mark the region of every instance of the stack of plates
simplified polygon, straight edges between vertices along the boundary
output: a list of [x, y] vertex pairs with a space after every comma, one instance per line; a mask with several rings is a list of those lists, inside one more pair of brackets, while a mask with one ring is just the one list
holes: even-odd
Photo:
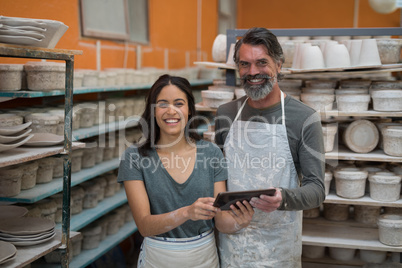
[[16, 247], [12, 244], [8, 242], [0, 241], [0, 265], [9, 261], [15, 259], [15, 258], [17, 251]]
[[29, 129], [27, 129], [31, 124], [32, 122], [28, 122], [26, 123], [13, 126], [4, 127], [0, 127], [0, 152], [9, 150], [13, 149], [22, 145], [31, 139], [34, 135], [29, 133], [33, 130]]
[[11, 243], [16, 246], [30, 246], [42, 243], [50, 240], [54, 238], [55, 234], [55, 222], [51, 220], [43, 218], [25, 217], [16, 217], [0, 220], [0, 240]]
[[38, 47], [50, 48], [54, 48], [57, 43], [66, 31], [69, 28], [61, 22], [52, 20], [36, 19], [26, 18], [10, 17], [0, 16], [0, 42], [5, 43]]

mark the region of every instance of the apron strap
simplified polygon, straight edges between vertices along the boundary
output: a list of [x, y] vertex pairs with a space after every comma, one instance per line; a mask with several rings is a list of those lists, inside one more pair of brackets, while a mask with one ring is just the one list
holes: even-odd
[[[282, 117], [282, 125], [285, 125], [285, 116], [284, 99], [284, 94], [281, 90], [281, 101]], [[248, 97], [247, 97], [238, 111], [238, 113], [237, 113], [235, 118], [234, 119], [235, 122], [239, 117], [246, 103], [247, 103]]]

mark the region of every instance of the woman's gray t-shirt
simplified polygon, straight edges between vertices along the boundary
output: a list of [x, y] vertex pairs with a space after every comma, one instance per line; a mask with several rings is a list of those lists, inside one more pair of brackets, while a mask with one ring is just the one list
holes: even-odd
[[[132, 146], [126, 150], [120, 163], [118, 175], [118, 182], [133, 180], [140, 180], [144, 181], [150, 203], [151, 215], [161, 214], [173, 211], [179, 208], [193, 204], [200, 197], [214, 197], [214, 183], [220, 181], [227, 180], [228, 175], [224, 158], [220, 149], [214, 144], [204, 140], [196, 141], [197, 151], [196, 162], [193, 171], [187, 180], [182, 184], [177, 183], [170, 175], [164, 167], [155, 149], [153, 149], [149, 152], [149, 156], [141, 156], [135, 146]], [[193, 221], [189, 220], [180, 226], [168, 232], [157, 236], [175, 238], [193, 237], [205, 232], [214, 227], [212, 220], [205, 220]]]

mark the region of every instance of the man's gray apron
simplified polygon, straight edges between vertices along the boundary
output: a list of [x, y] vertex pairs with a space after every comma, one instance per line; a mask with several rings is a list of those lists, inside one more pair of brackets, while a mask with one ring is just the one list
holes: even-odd
[[[281, 91], [282, 124], [270, 124], [262, 122], [241, 121], [237, 120], [242, 111], [247, 100], [243, 104], [237, 114], [227, 136], [224, 146], [225, 155], [228, 160], [229, 177], [228, 182], [228, 191], [235, 191], [261, 189], [272, 187], [295, 188], [299, 187], [299, 180], [288, 143], [285, 121], [284, 96]], [[301, 249], [302, 211], [276, 211], [269, 213], [256, 209], [253, 219], [249, 226], [233, 234], [219, 234], [219, 244], [221, 267], [270, 267], [290, 268], [301, 267]]]

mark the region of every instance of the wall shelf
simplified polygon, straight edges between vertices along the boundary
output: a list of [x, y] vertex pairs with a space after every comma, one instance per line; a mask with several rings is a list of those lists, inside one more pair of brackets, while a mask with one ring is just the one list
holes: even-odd
[[[99, 87], [84, 87], [74, 88], [74, 95], [94, 93], [112, 92], [116, 92], [138, 90], [147, 90], [151, 88], [152, 84], [134, 84], [132, 85], [117, 86]], [[62, 96], [66, 93], [61, 90], [45, 92], [41, 91], [0, 91], [0, 97], [15, 98], [32, 98], [45, 97], [58, 96]], [[197, 80], [193, 80], [189, 83], [193, 86], [199, 86], [212, 84], [212, 80], [201, 79]]]
[[324, 203], [341, 204], [351, 204], [355, 205], [374, 206], [397, 207], [402, 208], [402, 195], [399, 200], [391, 202], [383, 202], [374, 200], [370, 198], [368, 194], [360, 198], [354, 199], [348, 199], [340, 197], [335, 194], [330, 192], [330, 194], [326, 196]]
[[389, 246], [382, 244], [379, 240], [378, 228], [366, 228], [351, 226], [344, 226], [325, 224], [319, 224], [317, 223], [311, 224], [304, 222], [303, 225], [303, 232], [302, 237], [303, 245], [329, 246], [344, 248], [353, 248], [370, 250], [374, 250], [394, 252], [401, 252], [401, 247]]
[[[9, 166], [26, 162], [58, 154], [64, 153], [64, 149], [63, 146], [39, 147], [26, 147], [22, 146], [11, 150], [5, 151], [0, 153], [0, 168], [2, 167]], [[86, 144], [79, 142], [72, 142], [72, 149], [83, 148]]]
[[351, 151], [344, 148], [338, 148], [338, 150], [336, 150], [329, 152], [325, 153], [325, 159], [338, 160], [348, 160], [367, 161], [390, 162], [396, 162], [401, 163], [402, 161], [402, 157], [398, 157], [387, 155], [381, 150], [377, 149], [371, 152], [367, 153], [356, 153]]
[[[63, 178], [56, 178], [51, 181], [47, 183], [34, 185], [35, 187], [26, 190], [22, 190], [20, 194], [12, 197], [0, 197], [0, 201], [11, 202], [30, 203], [34, 203], [45, 198], [57, 193], [61, 192], [63, 188], [62, 184]], [[71, 187], [93, 178], [104, 173], [118, 168], [120, 160], [117, 158], [111, 160], [103, 162], [91, 168], [84, 169], [71, 175]]]

